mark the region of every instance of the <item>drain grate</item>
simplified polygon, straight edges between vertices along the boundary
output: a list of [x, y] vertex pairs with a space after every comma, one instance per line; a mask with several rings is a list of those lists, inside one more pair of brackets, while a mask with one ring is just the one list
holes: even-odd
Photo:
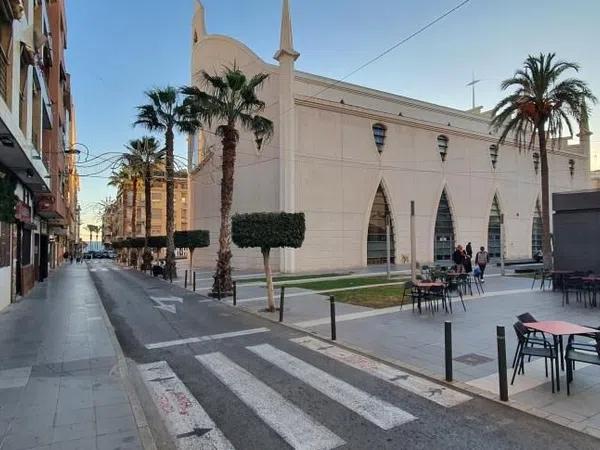
[[454, 359], [455, 361], [471, 366], [475, 366], [487, 363], [493, 361], [493, 359], [486, 356], [481, 355], [473, 353], [462, 355]]

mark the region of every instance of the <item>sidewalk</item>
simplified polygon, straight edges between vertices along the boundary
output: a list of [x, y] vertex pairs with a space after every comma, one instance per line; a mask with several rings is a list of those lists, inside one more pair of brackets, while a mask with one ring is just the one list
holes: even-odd
[[118, 449], [125, 450], [142, 448], [138, 426], [143, 424], [140, 418], [136, 422], [130, 397], [119, 367], [119, 348], [86, 265], [66, 265], [54, 273], [45, 283], [40, 284], [21, 302], [8, 307], [0, 313], [0, 450], [37, 449]]

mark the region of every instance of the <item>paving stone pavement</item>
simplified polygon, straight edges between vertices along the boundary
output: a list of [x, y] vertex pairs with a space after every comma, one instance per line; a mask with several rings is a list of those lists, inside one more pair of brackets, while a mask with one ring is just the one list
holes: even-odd
[[0, 450], [38, 449], [67, 450], [72, 449], [119, 450], [142, 449], [141, 441], [129, 398], [117, 368], [117, 358], [98, 295], [85, 265], [66, 265], [53, 273], [48, 280], [37, 285], [30, 295], [0, 312]]

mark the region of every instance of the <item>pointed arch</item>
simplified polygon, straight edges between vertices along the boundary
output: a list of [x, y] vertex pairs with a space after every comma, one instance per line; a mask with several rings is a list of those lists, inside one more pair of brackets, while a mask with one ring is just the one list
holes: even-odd
[[378, 185], [375, 195], [371, 204], [368, 226], [367, 227], [367, 264], [384, 264], [387, 260], [387, 248], [386, 241], [387, 237], [386, 226], [386, 220], [389, 221], [390, 229], [390, 253], [391, 263], [395, 263], [395, 241], [394, 222], [388, 194], [383, 180], [381, 180]]
[[488, 230], [487, 249], [488, 253], [491, 258], [500, 258], [501, 254], [501, 218], [502, 212], [497, 192], [493, 198], [490, 211], [488, 223]]
[[542, 252], [543, 223], [542, 219], [542, 215], [539, 197], [536, 200], [533, 214], [531, 242], [532, 256], [535, 256], [538, 252]]
[[452, 210], [446, 187], [444, 187], [440, 196], [437, 209], [434, 231], [434, 261], [447, 261], [451, 260], [452, 254], [454, 249], [455, 237], [455, 230]]

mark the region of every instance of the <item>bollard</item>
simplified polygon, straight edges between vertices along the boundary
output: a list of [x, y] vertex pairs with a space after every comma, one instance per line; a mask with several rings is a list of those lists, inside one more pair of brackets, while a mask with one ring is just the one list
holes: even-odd
[[504, 326], [497, 326], [497, 336], [498, 358], [499, 387], [500, 397], [501, 401], [508, 401], [508, 392], [507, 369], [506, 353], [505, 330]]
[[192, 280], [193, 288], [193, 292], [196, 292], [196, 273], [195, 270], [192, 274]]
[[187, 289], [188, 279], [188, 272], [189, 271], [185, 270], [184, 283], [184, 288]]
[[331, 324], [331, 338], [334, 342], [336, 339], [336, 332], [335, 311], [335, 298], [334, 296], [330, 296], [330, 304]]
[[172, 266], [169, 270], [169, 275], [170, 283], [173, 283], [173, 271]]
[[233, 284], [233, 305], [236, 306], [237, 302], [237, 281], [234, 281]]
[[279, 322], [283, 322], [284, 303], [284, 299], [285, 293], [284, 295], [285, 290], [285, 286], [281, 286], [280, 298], [279, 313]]
[[452, 350], [452, 321], [445, 321], [445, 365], [446, 381], [450, 382], [453, 381], [453, 373]]

